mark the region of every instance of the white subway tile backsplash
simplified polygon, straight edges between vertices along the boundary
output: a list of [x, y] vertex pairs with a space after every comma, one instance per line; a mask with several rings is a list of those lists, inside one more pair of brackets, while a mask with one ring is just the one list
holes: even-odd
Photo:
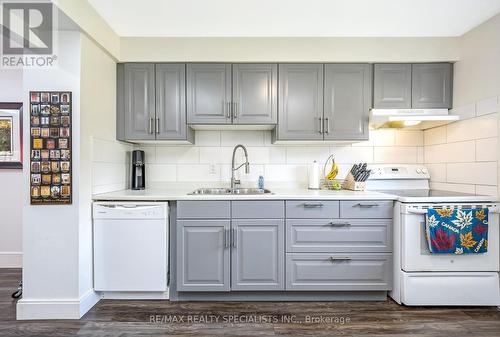
[[337, 163], [355, 163], [362, 162], [373, 163], [373, 147], [364, 147], [342, 146], [334, 146], [330, 148], [330, 153], [334, 155], [334, 157]]
[[497, 186], [497, 162], [472, 162], [468, 163], [447, 163], [447, 182], [451, 183], [466, 184], [492, 185]]
[[395, 145], [398, 146], [422, 146], [424, 145], [424, 141], [423, 132], [421, 131], [399, 130], [398, 129], [395, 133]]
[[424, 131], [424, 144], [425, 146], [429, 145], [442, 144], [446, 143], [446, 126], [442, 126], [440, 127], [432, 128]]
[[230, 155], [225, 156], [224, 149], [226, 148], [220, 147], [200, 147], [199, 152], [199, 157], [200, 163], [204, 164], [215, 163], [215, 164], [230, 163], [231, 161]]
[[245, 131], [240, 130], [236, 131], [221, 131], [221, 146], [234, 146], [238, 144], [242, 144], [246, 146], [264, 146], [264, 132], [270, 132], [268, 131]]
[[93, 186], [113, 184], [123, 183], [124, 185], [127, 180], [127, 164], [121, 163], [94, 162], [92, 168], [92, 184]]
[[466, 142], [460, 142], [427, 146], [425, 147], [424, 152], [425, 163], [432, 163], [465, 162], [473, 162], [475, 159], [475, 141], [468, 141]]
[[220, 131], [203, 131], [199, 130], [201, 131], [195, 131], [195, 142], [196, 146], [220, 146], [221, 142], [221, 136]]
[[497, 186], [496, 186], [477, 185], [476, 184], [476, 188], [475, 193], [478, 195], [484, 195], [493, 196], [497, 196], [498, 194]]
[[431, 182], [430, 184], [430, 188], [434, 190], [442, 190], [456, 192], [465, 193], [469, 193], [474, 194], [475, 192], [475, 185], [471, 184], [457, 184], [447, 183], [435, 182]]
[[[244, 166], [235, 172], [235, 178], [241, 180], [241, 182], [254, 183], [255, 187], [256, 187], [258, 183], [258, 179], [260, 175], [264, 176], [264, 165], [260, 165], [250, 164], [250, 172], [246, 175]], [[221, 165], [221, 181], [229, 183], [231, 178], [231, 165]], [[248, 183], [244, 185], [249, 185]]]
[[418, 160], [417, 147], [374, 147], [374, 163], [398, 163], [415, 164]]
[[[199, 164], [195, 165], [177, 165], [177, 181], [184, 182], [209, 182], [220, 181], [221, 171], [220, 165]], [[215, 170], [211, 171], [211, 166]]]
[[157, 146], [156, 149], [156, 163], [167, 164], [190, 164], [199, 163], [200, 159], [200, 153], [199, 155], [200, 148], [196, 147], [188, 146]]
[[330, 153], [330, 148], [325, 146], [307, 146], [309, 147], [301, 146], [297, 146], [295, 147], [287, 147], [286, 152], [286, 159], [288, 164], [306, 164], [311, 163], [316, 160], [318, 163], [322, 163], [329, 157]]
[[450, 114], [459, 116], [461, 121], [462, 120], [472, 118], [476, 116], [476, 105], [473, 103], [466, 105], [460, 107], [454, 108], [450, 111]]
[[268, 181], [291, 182], [307, 182], [307, 165], [265, 165], [264, 172], [265, 179]]
[[497, 119], [499, 115], [495, 113], [462, 121], [455, 122], [447, 125], [447, 142], [455, 142], [459, 141], [476, 139], [493, 137], [497, 136], [498, 123]]
[[352, 146], [391, 146], [395, 145], [395, 129], [378, 129], [376, 130], [369, 130], [369, 140], [355, 143], [352, 144]]
[[498, 155], [498, 137], [494, 137], [490, 138], [480, 139], [476, 140], [476, 161], [497, 161]]
[[446, 164], [442, 163], [444, 164], [426, 164], [427, 168], [428, 168], [431, 179], [434, 182], [446, 182]]
[[105, 140], [97, 138], [93, 138], [92, 142], [93, 154], [93, 161], [96, 162], [121, 163], [128, 163], [130, 159], [128, 152], [132, 150], [132, 146], [128, 144], [115, 141]]
[[177, 181], [177, 165], [157, 164], [150, 164], [146, 166], [146, 182], [173, 182]]
[[477, 102], [476, 105], [476, 112], [477, 116], [481, 116], [487, 114], [498, 112], [498, 97], [492, 97]]

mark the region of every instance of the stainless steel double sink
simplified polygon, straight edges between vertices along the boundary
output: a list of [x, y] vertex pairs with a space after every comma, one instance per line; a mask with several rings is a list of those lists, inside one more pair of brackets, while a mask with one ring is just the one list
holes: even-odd
[[265, 189], [253, 188], [199, 188], [188, 194], [189, 195], [258, 195], [273, 194], [270, 190]]

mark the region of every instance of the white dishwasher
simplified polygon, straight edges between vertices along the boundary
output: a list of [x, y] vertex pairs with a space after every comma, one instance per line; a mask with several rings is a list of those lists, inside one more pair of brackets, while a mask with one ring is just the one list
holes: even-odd
[[[94, 287], [96, 291], [125, 293], [130, 292], [142, 293], [155, 292], [166, 293], [168, 288], [168, 203], [156, 202], [97, 202], [93, 204], [94, 234]], [[126, 294], [123, 298], [127, 298]]]

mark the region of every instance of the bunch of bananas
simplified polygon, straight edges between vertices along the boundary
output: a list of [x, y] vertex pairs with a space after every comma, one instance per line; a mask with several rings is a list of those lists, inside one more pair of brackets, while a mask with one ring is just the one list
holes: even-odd
[[339, 168], [338, 170], [338, 165], [336, 164], [334, 158], [332, 161], [332, 166], [330, 171], [325, 177], [326, 180], [334, 180], [338, 174]]

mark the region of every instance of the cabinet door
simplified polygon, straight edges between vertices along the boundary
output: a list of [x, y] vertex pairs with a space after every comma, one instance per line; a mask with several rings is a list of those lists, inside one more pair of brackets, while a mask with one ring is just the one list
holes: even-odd
[[412, 108], [437, 108], [450, 109], [452, 104], [452, 65], [448, 63], [436, 63], [432, 64], [412, 64]]
[[156, 64], [156, 139], [169, 140], [181, 140], [186, 139], [187, 135], [185, 94], [185, 64]]
[[277, 64], [233, 64], [232, 69], [233, 79], [232, 83], [233, 87], [233, 124], [277, 124]]
[[272, 220], [248, 220], [239, 219], [232, 222], [233, 229], [232, 268], [232, 290], [284, 290], [284, 224], [283, 220], [274, 219]]
[[373, 104], [374, 108], [411, 108], [411, 64], [374, 64], [374, 94]]
[[177, 234], [177, 289], [180, 291], [229, 291], [230, 284], [229, 263], [229, 236], [230, 220], [177, 220], [178, 229]]
[[323, 106], [323, 64], [279, 64], [279, 100], [280, 102], [278, 110], [278, 129], [277, 140], [323, 140], [322, 128]]
[[130, 140], [150, 140], [155, 139], [154, 129], [155, 107], [155, 64], [129, 63], [124, 65], [124, 75], [125, 83], [124, 87], [125, 103], [125, 139]]
[[325, 71], [324, 114], [324, 139], [333, 140], [368, 140], [368, 135], [369, 110], [371, 99], [371, 85], [370, 64], [325, 64]]
[[231, 94], [231, 64], [187, 64], [187, 111], [189, 124], [231, 124], [230, 108]]

